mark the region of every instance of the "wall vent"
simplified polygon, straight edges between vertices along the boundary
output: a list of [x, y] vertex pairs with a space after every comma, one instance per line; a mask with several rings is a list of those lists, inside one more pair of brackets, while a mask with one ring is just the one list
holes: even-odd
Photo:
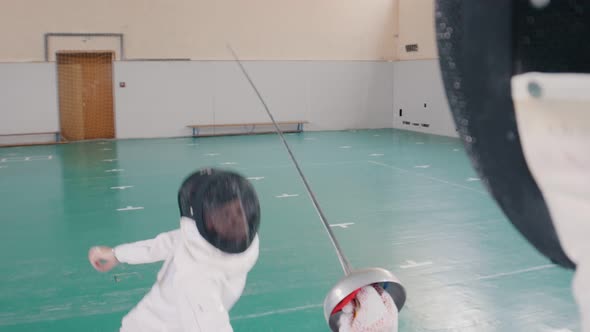
[[405, 46], [406, 52], [418, 52], [418, 44], [408, 44], [406, 45]]

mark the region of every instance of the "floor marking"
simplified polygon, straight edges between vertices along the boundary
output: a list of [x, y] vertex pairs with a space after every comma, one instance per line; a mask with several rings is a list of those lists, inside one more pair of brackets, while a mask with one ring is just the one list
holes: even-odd
[[453, 186], [467, 190], [475, 192], [486, 195], [488, 194], [487, 192], [478, 190], [470, 187], [454, 183], [448, 181], [418, 173], [413, 172], [405, 169], [399, 168], [394, 166], [379, 162], [375, 161], [367, 161], [370, 163], [381, 166], [386, 167], [397, 170], [401, 172], [408, 173], [412, 173], [417, 176], [429, 179], [438, 182]]
[[60, 305], [49, 307], [44, 307], [43, 310], [45, 312], [58, 312], [60, 311], [71, 310], [71, 304], [67, 303], [69, 304]]
[[2, 168], [8, 168], [8, 166], [0, 166], [0, 170]]
[[379, 137], [381, 135], [378, 134], [376, 134], [372, 136], [376, 137]]
[[5, 157], [1, 159], [0, 158], [0, 162], [18, 162], [33, 161], [52, 160], [54, 156], [50, 155], [45, 155], [47, 156], [36, 156], [16, 157]]
[[298, 194], [289, 194], [283, 193], [282, 195], [276, 196], [274, 197], [279, 198], [284, 198], [297, 197], [300, 195]]
[[430, 168], [430, 165], [416, 165], [418, 166], [414, 166], [414, 168], [421, 168], [423, 169]]
[[105, 170], [105, 172], [109, 173], [118, 172], [122, 172], [125, 170], [123, 169], [112, 169], [108, 170]]
[[247, 177], [248, 180], [258, 181], [263, 179], [266, 177]]
[[219, 153], [209, 153], [205, 154], [205, 156], [217, 156], [221, 154]]
[[189, 143], [185, 145], [189, 146], [197, 146], [200, 144], [196, 143]]
[[113, 149], [109, 148], [104, 148], [100, 150], [104, 151], [110, 151]]
[[102, 141], [104, 142], [99, 142], [96, 144], [102, 145], [107, 144], [110, 142], [106, 142]]
[[456, 148], [454, 148], [453, 151], [456, 152], [460, 151], [460, 149]]
[[338, 148], [344, 149], [348, 149], [352, 147], [353, 146], [341, 146]]
[[[330, 162], [308, 162], [300, 164], [306, 167], [321, 167], [325, 166], [348, 165], [352, 165], [356, 164], [358, 165], [368, 162], [365, 160], [356, 160], [352, 161]], [[288, 168], [292, 168], [294, 163], [290, 162], [292, 163], [287, 163], [267, 164], [263, 166], [248, 166], [240, 167], [242, 171], [248, 170], [256, 171], [260, 171], [260, 169], [265, 169]]]
[[421, 145], [426, 143], [423, 142], [417, 142], [415, 144]]
[[378, 153], [372, 153], [374, 154], [370, 154], [369, 156], [374, 157], [379, 157], [384, 156], [384, 154]]
[[223, 165], [236, 165], [239, 163], [235, 162], [224, 162], [219, 164]]
[[480, 178], [470, 177], [465, 180], [469, 182], [480, 181]]
[[137, 272], [131, 272], [127, 273], [123, 273], [115, 274], [113, 277], [115, 282], [119, 282], [122, 281], [123, 278], [121, 277], [126, 277], [133, 276], [135, 275], [140, 277], [141, 279], [141, 275]]
[[400, 265], [400, 268], [404, 269], [413, 268], [431, 265], [434, 263], [430, 261], [421, 262], [419, 263], [412, 260], [406, 260], [407, 265]]
[[351, 225], [353, 225], [355, 224], [351, 222], [349, 223], [332, 224], [330, 224], [330, 227], [338, 227], [346, 229], [347, 228]]
[[119, 211], [129, 211], [138, 210], [142, 210], [145, 208], [143, 207], [138, 207], [128, 206], [124, 208], [120, 208], [116, 210]]
[[116, 186], [114, 187], [110, 187], [110, 189], [124, 190], [129, 188], [133, 188], [135, 186]]
[[117, 159], [105, 159], [101, 161], [105, 162], [111, 162], [119, 160]]
[[312, 137], [307, 137], [309, 138], [304, 138], [304, 140], [316, 140], [316, 138]]
[[550, 264], [545, 264], [547, 265], [543, 265], [524, 269], [517, 270], [510, 272], [501, 273], [490, 275], [477, 277], [473, 280], [482, 280], [493, 279], [501, 277], [520, 274], [535, 271], [547, 269], [556, 267], [556, 265]]
[[238, 320], [256, 318], [273, 315], [280, 314], [288, 313], [298, 311], [309, 309], [313, 309], [323, 307], [323, 304], [315, 304], [311, 305], [308, 305], [289, 308], [284, 309], [280, 309], [266, 312], [237, 316], [231, 319], [234, 320]]
[[[494, 279], [509, 276], [527, 273], [530, 272], [542, 270], [556, 268], [559, 266], [551, 264], [542, 265], [508, 272], [506, 272], [490, 275], [478, 276], [480, 277], [465, 279], [443, 285], [446, 287], [460, 284], [464, 284], [469, 283], [474, 281]], [[433, 289], [435, 287], [427, 287]]]

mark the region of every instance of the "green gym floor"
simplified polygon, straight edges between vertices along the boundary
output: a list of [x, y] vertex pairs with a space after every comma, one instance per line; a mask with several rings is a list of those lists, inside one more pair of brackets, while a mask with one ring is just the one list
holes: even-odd
[[[231, 168], [251, 177], [262, 203], [261, 252], [258, 263], [249, 276], [246, 290], [231, 314], [235, 331], [327, 331], [321, 305], [328, 290], [342, 275], [337, 257], [296, 172], [276, 134], [232, 137], [99, 141], [52, 146], [0, 148], [0, 331], [117, 331], [122, 317], [149, 289], [161, 264], [120, 266], [109, 273], [96, 273], [86, 260], [89, 247], [96, 244], [112, 245], [149, 238], [178, 226], [177, 190], [183, 178], [197, 168], [208, 166]], [[579, 331], [579, 321], [570, 288], [572, 274], [554, 266], [536, 252], [512, 227], [477, 178], [458, 139], [393, 130], [331, 131], [287, 135], [346, 255], [354, 267], [384, 267], [394, 272], [407, 288], [408, 300], [400, 316], [400, 331]]]

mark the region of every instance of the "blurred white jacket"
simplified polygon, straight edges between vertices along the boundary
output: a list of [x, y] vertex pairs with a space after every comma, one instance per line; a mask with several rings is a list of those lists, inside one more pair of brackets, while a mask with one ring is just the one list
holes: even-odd
[[[578, 305], [582, 323], [581, 331], [590, 332], [590, 240], [590, 224], [589, 220], [590, 210], [590, 74], [550, 73], [526, 73], [512, 77], [512, 94], [520, 139], [527, 164], [542, 192], [563, 250], [576, 265], [576, 270], [573, 282], [573, 293]], [[532, 81], [543, 89], [541, 96], [533, 96], [528, 89]]]
[[257, 235], [252, 244], [245, 252], [238, 254], [225, 253], [208, 243], [200, 234], [193, 220], [181, 217], [180, 229], [158, 235], [155, 239], [120, 245], [115, 248], [115, 254], [120, 263], [139, 264], [165, 261], [151, 290], [145, 296], [122, 320], [121, 332], [178, 332], [182, 331], [199, 332], [217, 331], [221, 332], [232, 331], [228, 312], [240, 297], [243, 291], [248, 273], [256, 263], [259, 252], [259, 240]]

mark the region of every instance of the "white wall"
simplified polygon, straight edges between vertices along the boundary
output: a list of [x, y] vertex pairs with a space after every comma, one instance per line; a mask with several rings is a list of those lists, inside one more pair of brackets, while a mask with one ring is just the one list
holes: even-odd
[[[129, 59], [184, 58], [199, 60], [218, 60], [231, 59], [225, 44], [229, 42], [239, 51], [242, 58], [254, 60], [371, 60], [392, 59], [395, 48], [392, 34], [395, 14], [393, 0], [373, 0], [369, 1], [347, 0], [249, 0], [245, 1], [225, 0], [178, 0], [156, 1], [134, 0], [104, 0], [100, 1], [78, 0], [1, 0], [0, 16], [0, 61], [43, 61], [44, 33], [122, 33], [125, 37], [125, 53]], [[78, 39], [68, 39], [67, 49], [86, 49], [86, 44], [95, 43], [94, 39], [85, 43]], [[58, 41], [53, 39], [54, 47]]]
[[[447, 101], [438, 63], [438, 54], [436, 44], [434, 0], [396, 0], [396, 8], [397, 18], [394, 32], [396, 49], [396, 60], [394, 64], [393, 95], [394, 104], [393, 115], [393, 127], [401, 129], [440, 135], [458, 137]], [[418, 52], [407, 52], [405, 48], [406, 44], [418, 44]], [[399, 116], [400, 108], [403, 115]], [[424, 128], [423, 123], [429, 126]]]
[[[226, 0], [213, 1], [203, 0], [194, 1], [176, 0], [170, 3], [147, 6], [139, 0], [124, 2], [108, 0], [99, 4], [76, 0], [56, 0], [50, 4], [33, 0], [9, 0], [6, 10], [0, 12], [0, 58], [22, 61], [43, 59], [42, 37], [44, 32], [121, 32], [125, 34], [127, 57], [154, 58], [162, 57], [212, 59], [216, 61], [115, 61], [115, 105], [117, 138], [182, 136], [190, 133], [187, 124], [249, 122], [268, 121], [266, 114], [234, 62], [221, 60], [229, 56], [224, 44], [231, 40], [243, 59], [276, 59], [271, 61], [246, 61], [247, 67], [278, 120], [308, 120], [307, 130], [328, 130], [393, 127], [442, 135], [456, 136], [441, 81], [434, 38], [434, 0], [380, 0], [367, 3], [350, 0], [305, 0], [294, 2], [271, 0], [255, 0], [242, 3]], [[0, 65], [0, 134], [8, 133], [58, 130], [56, 75], [54, 64], [22, 64], [8, 63]], [[77, 48], [71, 42], [85, 43], [85, 47], [108, 47], [98, 43], [100, 38], [83, 41], [79, 38], [56, 39], [49, 46]], [[418, 42], [420, 52], [406, 54], [404, 45]], [[404, 125], [402, 121], [430, 124], [429, 128]], [[395, 58], [405, 61], [387, 62], [379, 60]], [[120, 81], [125, 81], [128, 87], [118, 88]], [[112, 48], [119, 47], [113, 38]], [[312, 60], [308, 61], [291, 61], [287, 59]], [[401, 107], [404, 116], [397, 116]]]
[[[59, 124], [56, 83], [56, 75], [55, 64], [49, 63], [22, 63], [20, 64], [0, 64], [0, 134], [59, 131]], [[0, 138], [0, 144], [10, 143], [9, 138]]]
[[[262, 93], [276, 118], [281, 121], [306, 120], [310, 122], [305, 130], [330, 130], [391, 127], [441, 135], [457, 136], [444, 93], [437, 60], [419, 60], [396, 62], [335, 61], [248, 61], [244, 64]], [[267, 116], [235, 62], [227, 61], [153, 61], [133, 62], [115, 62], [115, 105], [117, 138], [186, 136], [190, 134], [187, 124], [257, 122], [268, 122]], [[0, 64], [0, 134], [59, 130], [59, 122], [55, 68], [54, 64], [15, 64]], [[429, 128], [404, 125], [402, 121], [413, 123], [429, 123]], [[118, 82], [126, 82], [126, 88], [120, 88]], [[398, 116], [399, 108], [403, 109], [403, 117]]]
[[[393, 91], [394, 109], [394, 116], [393, 127], [396, 128], [440, 135], [458, 137], [446, 97], [439, 67], [438, 60], [416, 60], [414, 61], [400, 61], [394, 63], [394, 87]], [[403, 116], [399, 116], [399, 109], [403, 109]], [[430, 124], [427, 128], [420, 125], [425, 124]], [[404, 124], [403, 121], [410, 122], [410, 125]], [[416, 122], [421, 126], [414, 126]], [[426, 102], [427, 108], [423, 107]]]
[[[265, 122], [270, 120], [235, 62], [218, 61], [204, 62], [151, 62], [115, 62], [115, 73], [116, 129], [118, 138], [182, 136], [191, 133], [185, 125], [194, 124]], [[274, 61], [250, 62], [243, 63], [278, 121], [306, 120], [310, 122], [305, 130], [333, 130], [359, 128], [387, 128], [391, 126], [393, 101], [393, 63], [383, 62], [327, 62]], [[125, 82], [126, 88], [119, 88], [119, 82]]]
[[[434, 59], [438, 57], [435, 39], [434, 0], [397, 0], [396, 41], [395, 39], [396, 51], [396, 60], [403, 60]], [[418, 52], [407, 52], [405, 48], [406, 44], [418, 44]]]
[[[114, 69], [115, 97], [115, 125], [117, 138], [138, 137], [154, 137], [179, 136], [184, 132], [182, 126], [192, 123], [209, 123], [212, 116], [212, 103], [211, 92], [213, 88], [207, 72], [210, 68], [207, 63], [199, 62], [116, 62]], [[127, 87], [123, 88], [118, 87], [119, 82], [125, 82]]]
[[339, 62], [331, 63], [316, 62], [311, 64], [309, 80], [309, 118], [314, 124], [308, 127], [315, 130], [333, 130], [355, 128], [390, 128], [392, 116], [391, 111], [393, 104], [393, 97], [391, 93], [393, 86], [393, 63], [377, 62], [353, 62], [343, 63]]
[[120, 60], [122, 52], [119, 36], [62, 36], [50, 36], [47, 47], [48, 51], [48, 61], [56, 61], [57, 56], [56, 53], [62, 50], [91, 51], [113, 51], [115, 60]]

